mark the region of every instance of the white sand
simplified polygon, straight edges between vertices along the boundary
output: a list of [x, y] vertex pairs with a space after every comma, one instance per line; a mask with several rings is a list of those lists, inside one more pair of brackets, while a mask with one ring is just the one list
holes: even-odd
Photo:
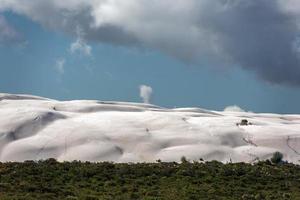
[[[183, 155], [190, 160], [198, 160], [200, 159], [239, 162], [239, 161], [252, 162], [257, 159], [267, 159], [276, 151], [282, 152], [285, 160], [299, 164], [300, 156], [300, 115], [256, 114], [258, 113], [236, 112], [228, 111], [224, 112], [212, 111], [196, 108], [167, 109], [148, 104], [117, 102], [87, 101], [57, 101], [39, 97], [23, 95], [0, 94], [0, 161], [19, 161], [44, 159], [52, 157], [61, 161], [68, 160], [130, 162], [151, 162], [160, 159], [164, 161], [179, 161]], [[245, 126], [236, 126], [243, 119], [247, 119], [253, 125]]]

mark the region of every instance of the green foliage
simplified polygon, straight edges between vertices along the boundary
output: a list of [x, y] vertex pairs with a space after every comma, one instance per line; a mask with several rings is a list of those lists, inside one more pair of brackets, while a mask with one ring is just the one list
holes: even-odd
[[240, 125], [248, 125], [248, 120], [244, 119], [242, 119]]
[[181, 159], [181, 163], [187, 163], [188, 162], [185, 156], [182, 156]]
[[277, 164], [282, 162], [283, 156], [283, 154], [279, 152], [275, 152], [272, 157], [271, 159], [272, 163], [273, 163]]
[[253, 124], [246, 119], [242, 119], [239, 124], [238, 122], [236, 125], [240, 126], [244, 126], [251, 125]]
[[289, 164], [275, 165], [268, 161], [259, 162], [255, 164], [237, 163], [232, 163], [224, 164], [218, 161], [204, 162], [195, 162], [191, 163], [186, 160], [182, 163], [170, 162], [146, 163], [130, 164], [120, 163], [116, 164], [108, 162], [98, 163], [83, 162], [77, 161], [60, 163], [53, 159], [35, 162], [29, 161], [22, 163], [0, 163], [0, 198], [5, 200], [14, 199], [67, 199], [71, 200], [80, 199], [99, 199], [132, 200], [136, 199], [153, 200], [167, 199], [174, 200], [197, 199], [255, 199], [264, 200], [273, 199], [300, 199], [300, 167], [297, 165]]

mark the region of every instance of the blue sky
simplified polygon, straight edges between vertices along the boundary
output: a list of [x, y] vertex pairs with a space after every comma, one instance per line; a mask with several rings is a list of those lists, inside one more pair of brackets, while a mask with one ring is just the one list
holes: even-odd
[[[191, 63], [164, 52], [159, 49], [127, 46], [107, 42], [90, 40], [84, 41], [84, 45], [91, 47], [91, 55], [86, 55], [80, 51], [71, 53], [70, 45], [78, 40], [77, 36], [53, 29], [36, 22], [25, 16], [6, 11], [2, 14], [6, 20], [20, 35], [21, 39], [15, 42], [0, 44], [0, 92], [11, 93], [22, 93], [38, 95], [61, 100], [76, 99], [91, 99], [142, 102], [139, 93], [139, 86], [143, 84], [152, 87], [153, 91], [151, 103], [166, 107], [191, 107], [195, 106], [210, 109], [221, 110], [230, 105], [237, 105], [244, 109], [259, 112], [294, 113], [300, 113], [300, 93], [299, 86], [273, 83], [258, 77], [253, 70], [241, 67], [225, 67], [221, 68], [210, 62]], [[57, 69], [59, 60], [63, 60], [63, 72]]]

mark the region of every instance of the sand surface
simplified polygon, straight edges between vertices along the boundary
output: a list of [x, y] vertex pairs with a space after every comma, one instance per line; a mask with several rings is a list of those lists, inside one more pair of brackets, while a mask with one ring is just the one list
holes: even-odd
[[[183, 155], [190, 160], [218, 160], [224, 162], [252, 162], [269, 158], [276, 151], [283, 152], [285, 160], [299, 164], [300, 156], [300, 115], [261, 114], [247, 112], [213, 111], [197, 108], [186, 108], [168, 109], [148, 104], [120, 102], [108, 102], [91, 100], [59, 101], [28, 95], [16, 95], [0, 93], [0, 161], [17, 161], [47, 159], [51, 157], [63, 161], [70, 161], [74, 160], [91, 161], [138, 162], [152, 162], [160, 159], [164, 161], [179, 161]], [[245, 126], [236, 125], [243, 119], [247, 119], [252, 124]]]

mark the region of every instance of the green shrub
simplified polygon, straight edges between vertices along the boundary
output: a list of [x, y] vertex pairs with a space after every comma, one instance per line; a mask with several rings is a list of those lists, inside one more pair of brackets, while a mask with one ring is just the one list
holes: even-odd
[[181, 164], [173, 162], [149, 163], [111, 163], [65, 162], [59, 162], [46, 160], [34, 163], [0, 163], [0, 199], [8, 200], [13, 199], [67, 199], [71, 200], [80, 199], [86, 199], [93, 200], [100, 199], [131, 200], [138, 199], [151, 200], [170, 199], [174, 200], [189, 199], [228, 199], [235, 200], [246, 199], [253, 200], [257, 199], [261, 200], [276, 199], [300, 199], [300, 166], [292, 164], [276, 165], [272, 164], [270, 160], [257, 162], [253, 164], [239, 163], [232, 163], [224, 164], [218, 161], [202, 162], [188, 162], [184, 156]]
[[279, 152], [275, 152], [272, 157], [271, 159], [272, 163], [276, 164], [281, 163], [283, 158], [283, 154]]
[[184, 163], [188, 163], [188, 161], [185, 156], [182, 156], [181, 158], [181, 162]]
[[248, 120], [244, 119], [242, 119], [240, 125], [244, 126], [242, 125], [248, 125]]

